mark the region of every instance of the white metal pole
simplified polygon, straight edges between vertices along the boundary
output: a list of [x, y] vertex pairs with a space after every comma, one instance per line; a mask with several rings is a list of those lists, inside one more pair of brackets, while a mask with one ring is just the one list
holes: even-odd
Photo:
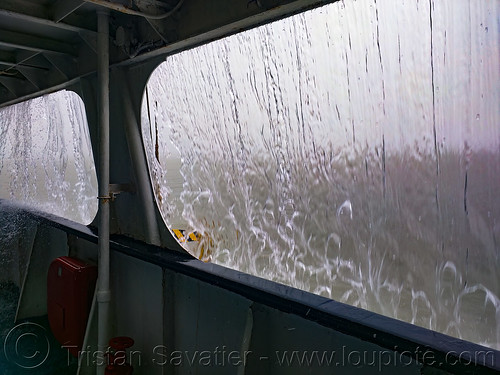
[[109, 319], [110, 286], [109, 232], [110, 205], [109, 188], [109, 158], [110, 154], [109, 141], [109, 26], [109, 11], [105, 9], [97, 11], [98, 23], [98, 91], [99, 125], [99, 205], [98, 256], [98, 287], [97, 291], [98, 313], [98, 352], [97, 364], [97, 375], [103, 375], [106, 367], [106, 359], [104, 354], [107, 348], [109, 339], [108, 325]]

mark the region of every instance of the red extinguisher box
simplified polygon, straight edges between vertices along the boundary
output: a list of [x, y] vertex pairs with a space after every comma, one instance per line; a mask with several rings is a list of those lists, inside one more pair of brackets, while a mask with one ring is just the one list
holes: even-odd
[[82, 347], [97, 277], [97, 267], [86, 263], [78, 259], [64, 256], [56, 259], [50, 264], [47, 281], [47, 288], [48, 318], [50, 326], [54, 336], [63, 347], [67, 348], [72, 355], [77, 356]]

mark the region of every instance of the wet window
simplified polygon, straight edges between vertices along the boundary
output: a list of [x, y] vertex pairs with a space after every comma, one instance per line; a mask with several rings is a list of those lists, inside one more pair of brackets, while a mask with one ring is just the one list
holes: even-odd
[[71, 91], [61, 91], [56, 93], [33, 99], [25, 102], [0, 109], [0, 198], [16, 200], [41, 210], [85, 224], [90, 224], [97, 212], [97, 181], [84, 105], [80, 97]]
[[143, 131], [157, 202], [167, 225], [193, 255], [200, 258], [491, 347], [500, 348], [500, 65], [499, 1], [476, 1], [472, 8], [469, 1], [362, 1], [339, 2], [169, 57], [153, 74], [144, 96], [142, 116]]

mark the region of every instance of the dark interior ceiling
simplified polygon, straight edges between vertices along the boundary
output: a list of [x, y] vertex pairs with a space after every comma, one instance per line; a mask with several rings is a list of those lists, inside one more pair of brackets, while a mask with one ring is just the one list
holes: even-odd
[[75, 83], [82, 77], [95, 73], [97, 64], [97, 10], [109, 9], [110, 14], [110, 66], [139, 63], [153, 57], [164, 55], [294, 13], [332, 1], [308, 0], [112, 0], [0, 0], [0, 107], [15, 103], [32, 97], [57, 90]]
[[[97, 10], [108, 8], [95, 3], [96, 2], [122, 9], [119, 11], [110, 9], [110, 63], [114, 64], [129, 60], [138, 55], [170, 44], [184, 0], [154, 0], [126, 1], [110, 3], [104, 0], [85, 1], [81, 0], [0, 0], [0, 103], [14, 102], [18, 99], [63, 85], [95, 71], [97, 52]], [[151, 15], [168, 15], [161, 20], [150, 20], [144, 17], [125, 13], [123, 11]]]

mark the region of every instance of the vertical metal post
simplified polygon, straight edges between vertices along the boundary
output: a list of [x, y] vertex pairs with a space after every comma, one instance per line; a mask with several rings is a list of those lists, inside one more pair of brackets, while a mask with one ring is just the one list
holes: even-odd
[[98, 352], [103, 356], [97, 360], [97, 375], [103, 375], [106, 367], [104, 354], [109, 340], [108, 326], [109, 318], [110, 287], [109, 236], [110, 203], [109, 194], [109, 158], [110, 154], [109, 139], [109, 28], [109, 11], [100, 9], [97, 13], [98, 21], [98, 71], [99, 145], [99, 198], [98, 259], [98, 286], [97, 290], [98, 314]]
[[131, 93], [125, 73], [122, 71], [120, 80], [123, 84], [122, 91], [122, 99], [125, 121], [124, 121], [126, 136], [136, 177], [136, 182], [138, 186], [138, 190], [144, 212], [144, 216], [146, 228], [147, 241], [155, 245], [160, 245], [160, 237], [158, 228], [158, 224], [156, 220], [155, 213], [154, 197], [151, 187], [151, 181], [148, 172], [148, 167], [144, 152], [140, 130], [140, 115], [134, 109]]

